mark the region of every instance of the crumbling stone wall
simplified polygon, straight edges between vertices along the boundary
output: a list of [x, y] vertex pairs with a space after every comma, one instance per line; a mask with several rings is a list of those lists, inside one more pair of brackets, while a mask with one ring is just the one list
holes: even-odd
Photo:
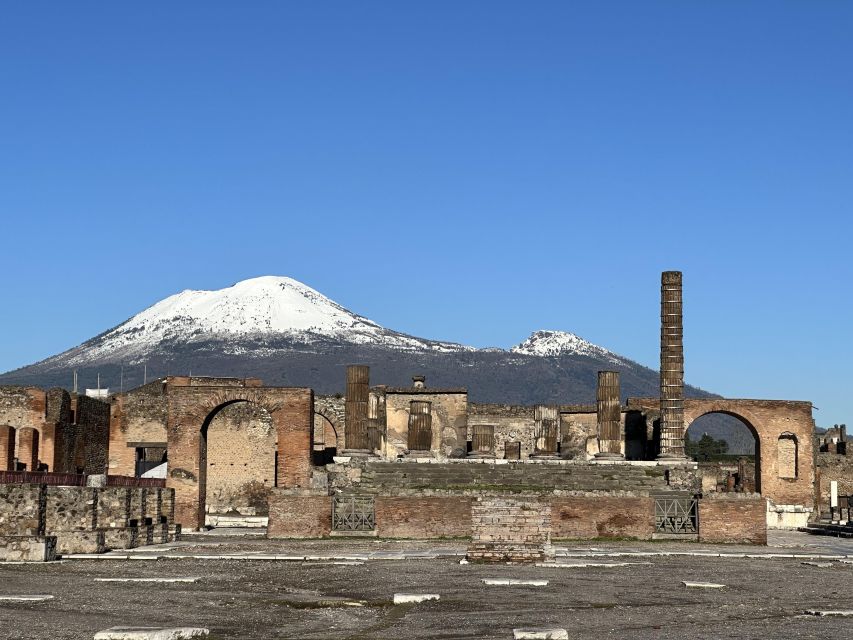
[[[73, 452], [73, 468], [80, 470], [87, 474], [100, 474], [106, 472], [108, 461], [109, 436], [110, 428], [110, 404], [97, 399], [79, 395], [72, 397], [72, 407], [74, 418], [74, 442], [73, 447], [69, 447]], [[72, 466], [66, 467], [70, 470]]]
[[830, 485], [832, 481], [838, 481], [838, 496], [853, 496], [853, 456], [841, 455], [828, 452], [819, 452], [816, 457], [817, 465], [820, 470], [820, 482], [818, 488], [822, 510], [827, 511], [830, 505]]
[[[16, 431], [14, 456], [27, 465], [26, 470], [35, 471], [42, 467], [49, 471], [67, 473], [103, 473], [105, 464], [109, 423], [109, 406], [101, 401], [83, 396], [73, 396], [63, 389], [55, 388], [46, 391], [33, 387], [0, 387], [0, 425], [11, 425]], [[36, 459], [32, 459], [32, 443], [34, 439], [29, 428], [37, 432], [38, 448]], [[79, 405], [80, 411], [73, 410]]]
[[0, 484], [0, 535], [43, 535], [45, 530], [45, 523], [44, 519], [46, 498], [46, 489], [43, 485], [25, 484]]
[[494, 425], [495, 457], [501, 459], [506, 457], [506, 451], [507, 443], [520, 443], [521, 458], [526, 459], [533, 453], [535, 446], [535, 431], [534, 406], [476, 403], [470, 403], [468, 421], [469, 427], [468, 439], [471, 439], [471, 428], [475, 425]]
[[173, 503], [173, 490], [151, 487], [108, 487], [50, 486], [34, 484], [0, 484], [0, 536], [54, 536], [58, 553], [99, 553], [108, 548], [129, 548], [137, 545], [168, 541], [179, 534], [179, 528], [170, 517]]
[[136, 447], [157, 446], [166, 446], [167, 440], [166, 428], [168, 411], [167, 396], [167, 382], [157, 380], [132, 390], [113, 396], [111, 406], [108, 465], [110, 474], [119, 475], [134, 476], [136, 469]]
[[427, 388], [421, 389], [386, 389], [387, 442], [385, 455], [392, 458], [405, 453], [408, 447], [408, 426], [410, 405], [411, 401], [427, 401], [431, 403], [432, 427], [432, 454], [441, 457], [461, 457], [467, 454], [468, 410], [467, 391], [459, 389], [444, 390]]
[[314, 438], [315, 448], [336, 448], [339, 453], [345, 448], [345, 399], [341, 396], [315, 396], [314, 407], [315, 414], [314, 431]]
[[275, 460], [277, 436], [269, 413], [260, 406], [246, 402], [238, 402], [222, 408], [209, 423], [207, 434], [207, 514], [239, 514], [251, 516], [267, 514], [267, 496], [271, 488], [275, 486]]

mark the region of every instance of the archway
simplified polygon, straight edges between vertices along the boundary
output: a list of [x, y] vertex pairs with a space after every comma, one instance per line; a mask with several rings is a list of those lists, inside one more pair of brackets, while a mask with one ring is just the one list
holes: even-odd
[[245, 400], [235, 400], [221, 405], [211, 411], [202, 424], [199, 442], [199, 523], [214, 524], [217, 516], [242, 517], [268, 515], [268, 494], [277, 482], [277, 435], [271, 414], [261, 405]]
[[330, 463], [339, 449], [339, 443], [340, 437], [333, 418], [328, 415], [324, 412], [315, 410], [314, 416], [313, 431], [312, 461], [314, 465], [321, 466]]
[[722, 410], [711, 410], [699, 415], [688, 424], [685, 433], [685, 453], [698, 462], [702, 476], [702, 492], [761, 492], [760, 439], [757, 431], [747, 418], [734, 412]]

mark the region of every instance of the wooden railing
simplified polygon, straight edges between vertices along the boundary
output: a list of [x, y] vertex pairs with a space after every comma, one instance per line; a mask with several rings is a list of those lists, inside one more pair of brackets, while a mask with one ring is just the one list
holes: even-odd
[[[76, 474], [45, 472], [11, 471], [0, 471], [0, 484], [42, 484], [54, 486], [86, 486], [88, 476], [84, 474]], [[165, 487], [165, 479], [159, 478], [141, 478], [129, 476], [123, 476], [107, 475], [107, 486], [140, 487], [147, 487], [160, 488]]]

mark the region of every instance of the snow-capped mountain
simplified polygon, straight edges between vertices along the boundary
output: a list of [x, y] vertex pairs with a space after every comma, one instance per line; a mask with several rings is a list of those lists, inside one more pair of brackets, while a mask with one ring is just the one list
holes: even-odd
[[552, 331], [540, 330], [533, 333], [524, 341], [511, 349], [512, 353], [545, 357], [556, 357], [567, 354], [582, 355], [604, 359], [615, 364], [626, 363], [625, 359], [572, 333], [560, 331]]
[[624, 395], [658, 395], [658, 380], [656, 372], [577, 336], [564, 331], [537, 331], [511, 349], [476, 349], [469, 346], [421, 338], [394, 331], [349, 310], [306, 285], [287, 277], [263, 276], [216, 291], [187, 290], [160, 301], [117, 326], [69, 350], [32, 365], [0, 375], [0, 384], [71, 385], [72, 371], [77, 369], [80, 386], [94, 386], [97, 375], [103, 388], [127, 389], [159, 376], [172, 375], [258, 376], [269, 384], [313, 387], [317, 393], [343, 392], [345, 365], [356, 362], [370, 365], [372, 381], [392, 385], [409, 385], [411, 374], [426, 374], [428, 386], [468, 387], [471, 400], [483, 402], [529, 403], [533, 402], [593, 402], [598, 369], [619, 369]]
[[288, 277], [265, 276], [242, 281], [230, 287], [215, 291], [187, 290], [164, 299], [111, 330], [59, 356], [69, 365], [82, 365], [104, 359], [112, 361], [118, 358], [129, 365], [143, 361], [162, 344], [180, 342], [188, 345], [221, 339], [224, 353], [239, 354], [247, 353], [242, 343], [246, 339], [282, 338], [307, 345], [322, 342], [336, 341], [357, 345], [382, 345], [400, 350], [463, 351], [472, 349], [461, 345], [420, 339], [383, 328], [375, 322], [351, 312], [310, 287]]

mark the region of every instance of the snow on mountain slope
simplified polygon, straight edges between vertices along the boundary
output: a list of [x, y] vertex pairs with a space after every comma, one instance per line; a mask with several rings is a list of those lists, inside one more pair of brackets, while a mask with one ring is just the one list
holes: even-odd
[[373, 321], [353, 313], [306, 285], [287, 277], [265, 276], [239, 282], [231, 287], [212, 291], [187, 290], [162, 300], [106, 333], [63, 355], [70, 356], [69, 364], [80, 364], [118, 354], [125, 358], [143, 354], [165, 341], [198, 342], [213, 339], [220, 339], [233, 343], [233, 353], [246, 352], [239, 345], [240, 338], [256, 336], [272, 337], [283, 336], [308, 344], [321, 339], [330, 339], [351, 344], [380, 344], [403, 350], [464, 351], [473, 349], [462, 345], [420, 339], [383, 328]]
[[612, 352], [587, 341], [572, 333], [560, 331], [543, 331], [535, 331], [524, 341], [511, 349], [512, 353], [527, 355], [547, 357], [559, 356], [565, 354], [583, 355], [605, 359], [616, 364], [627, 362]]
[[[291, 278], [274, 276], [264, 276], [242, 281], [230, 287], [214, 291], [187, 290], [164, 299], [110, 330], [76, 347], [36, 364], [64, 368], [108, 362], [130, 364], [141, 362], [155, 353], [174, 353], [176, 349], [200, 350], [234, 356], [265, 357], [307, 347], [311, 353], [325, 345], [374, 345], [398, 351], [442, 353], [460, 353], [504, 351], [492, 349], [479, 350], [468, 346], [419, 338], [390, 330], [365, 317], [355, 314], [313, 289]], [[536, 331], [526, 340], [508, 351], [517, 356], [551, 357], [571, 354], [591, 357], [622, 365], [631, 365], [630, 361], [570, 333], [559, 331]]]

